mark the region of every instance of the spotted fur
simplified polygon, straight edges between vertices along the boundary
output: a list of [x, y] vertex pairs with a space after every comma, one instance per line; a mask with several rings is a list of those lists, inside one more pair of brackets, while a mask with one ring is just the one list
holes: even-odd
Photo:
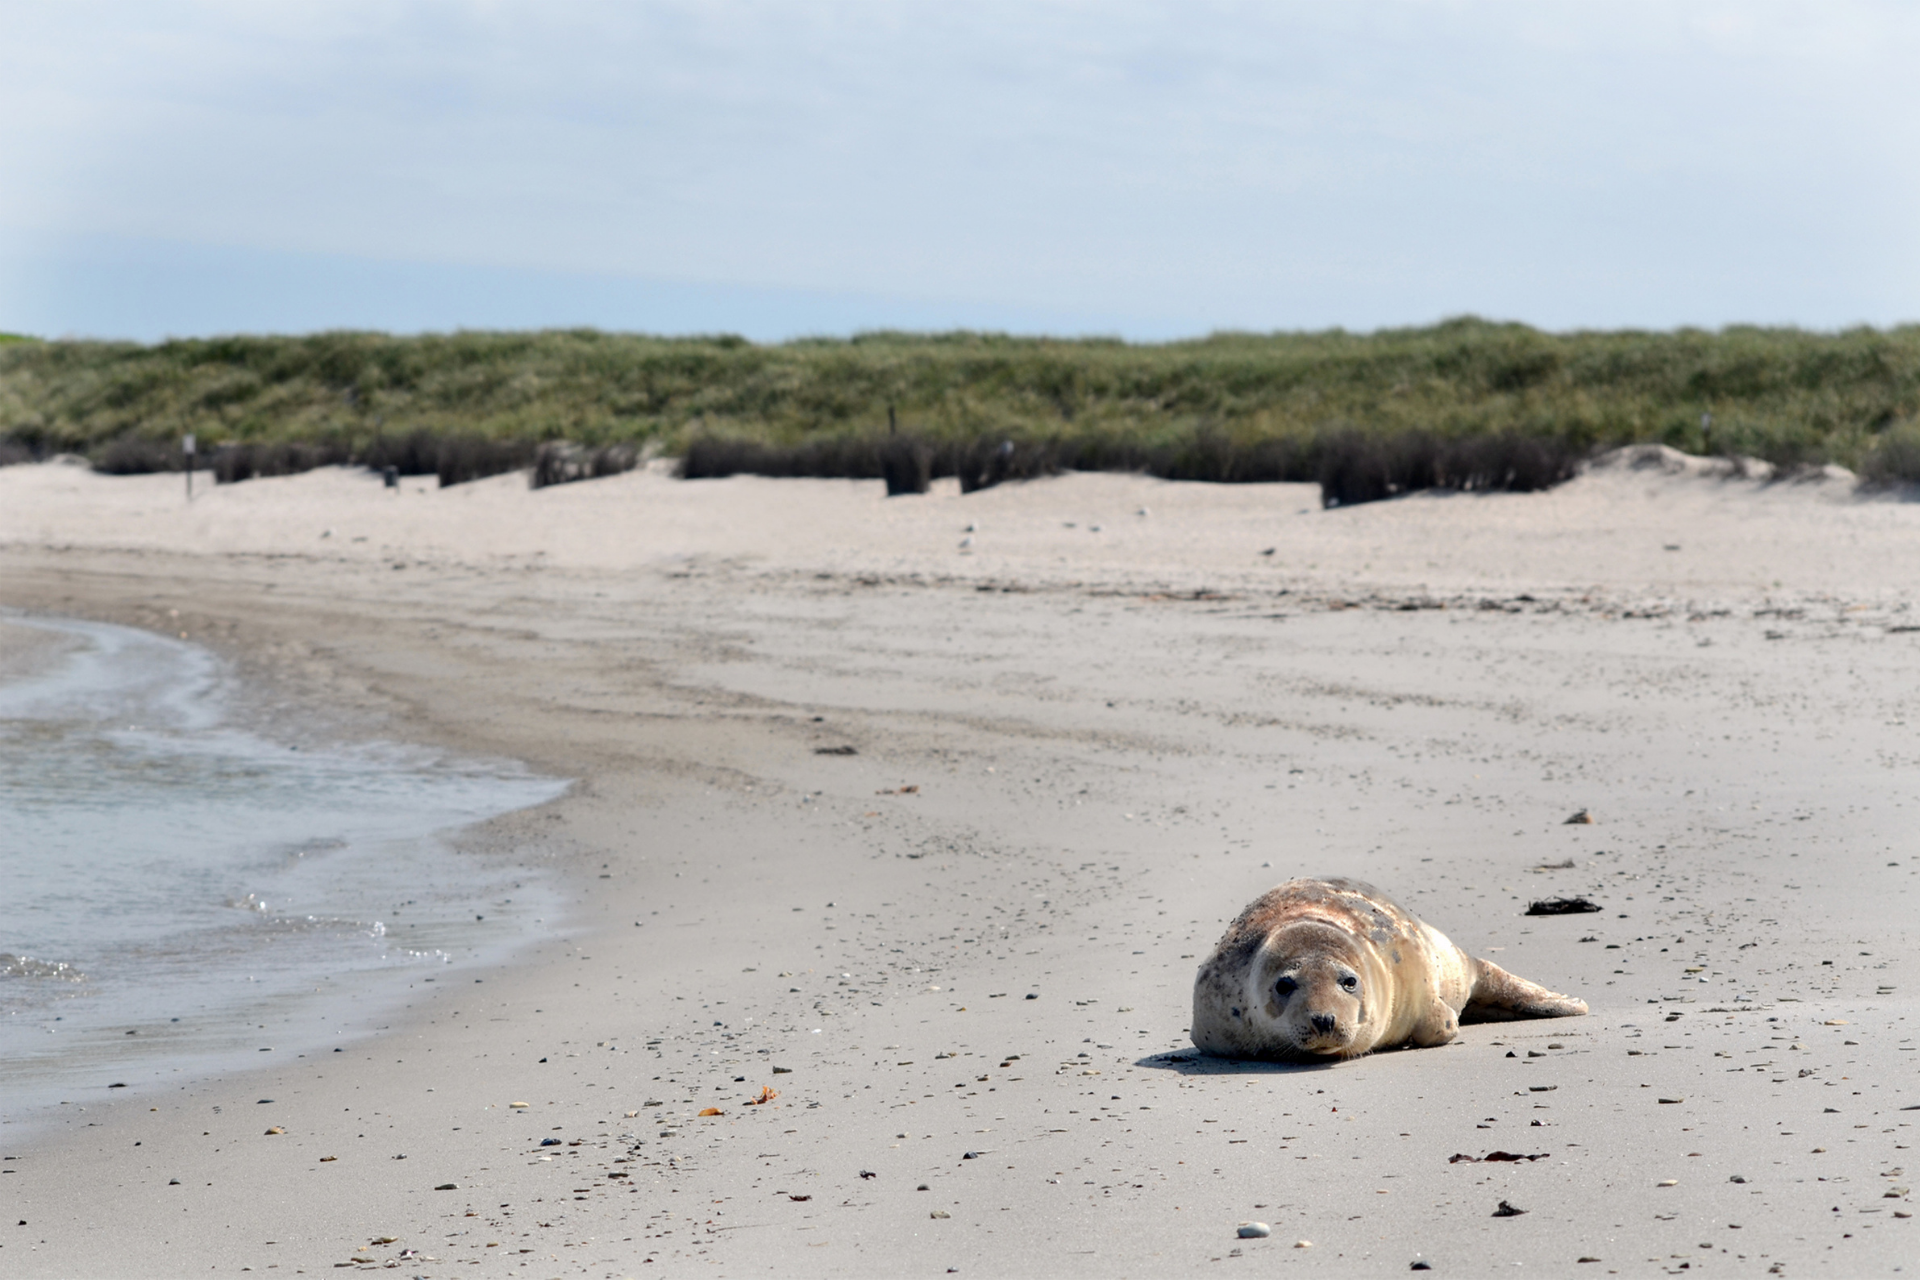
[[1228, 1057], [1304, 1061], [1357, 1057], [1377, 1049], [1444, 1044], [1453, 1039], [1461, 1022], [1584, 1015], [1585, 1002], [1555, 993], [1465, 954], [1446, 937], [1367, 884], [1345, 879], [1302, 879], [1283, 883], [1251, 903], [1230, 926], [1195, 977], [1192, 1037], [1201, 1050]]

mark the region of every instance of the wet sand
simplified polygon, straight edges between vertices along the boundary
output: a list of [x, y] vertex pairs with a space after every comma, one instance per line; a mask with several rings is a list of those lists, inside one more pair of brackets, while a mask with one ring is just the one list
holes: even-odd
[[[1910, 1259], [1920, 1023], [1914, 1011], [1920, 698], [1920, 502], [1858, 498], [1844, 482], [1765, 486], [1650, 467], [1606, 467], [1548, 495], [1423, 496], [1325, 513], [1308, 486], [1200, 487], [1105, 475], [887, 501], [876, 483], [671, 480], [656, 472], [533, 492], [514, 476], [443, 491], [334, 471], [180, 496], [178, 477], [107, 478], [59, 467], [0, 469], [0, 604], [182, 632], [232, 659], [269, 713], [336, 737], [387, 736], [505, 757], [578, 781], [568, 798], [466, 832], [472, 852], [557, 867], [574, 901], [565, 934], [478, 982], [420, 984], [383, 1034], [239, 1075], [78, 1100], [56, 1130], [0, 1139], [0, 1274], [208, 1274], [399, 1260], [406, 1274], [1160, 1274], [1217, 1260], [1334, 1273], [1511, 1271], [1883, 1272]], [[1192, 968], [1244, 902], [1281, 878], [1344, 873], [1378, 883], [1471, 951], [1591, 1005], [1587, 1018], [1466, 1028], [1456, 1045], [1306, 1069], [1203, 1060], [1185, 1039]], [[1602, 913], [1528, 918], [1530, 899], [1584, 893]], [[1241, 1220], [1270, 1222], [1270, 1239], [1236, 1239]]]

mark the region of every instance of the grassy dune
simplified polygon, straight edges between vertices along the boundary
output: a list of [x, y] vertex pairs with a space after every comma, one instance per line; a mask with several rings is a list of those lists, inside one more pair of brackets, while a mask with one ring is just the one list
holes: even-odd
[[928, 444], [936, 470], [965, 466], [986, 442], [1013, 441], [1037, 466], [1126, 466], [1206, 479], [1314, 478], [1333, 457], [1375, 446], [1445, 474], [1449, 457], [1500, 458], [1528, 440], [1557, 458], [1619, 443], [1661, 441], [1694, 453], [1751, 454], [1788, 468], [1836, 461], [1874, 477], [1920, 479], [1920, 326], [1826, 333], [1744, 327], [1710, 331], [1551, 333], [1464, 318], [1429, 327], [1365, 333], [1228, 334], [1169, 344], [884, 333], [765, 346], [730, 337], [669, 339], [583, 330], [400, 337], [354, 332], [176, 341], [153, 345], [61, 341], [0, 344], [0, 437], [34, 457], [58, 450], [162, 465], [183, 432], [211, 445], [304, 446], [283, 456], [360, 459], [405, 437], [512, 442], [523, 456], [536, 441], [649, 445], [677, 454], [705, 449], [715, 475], [732, 468], [878, 475], [891, 410], [901, 433]]

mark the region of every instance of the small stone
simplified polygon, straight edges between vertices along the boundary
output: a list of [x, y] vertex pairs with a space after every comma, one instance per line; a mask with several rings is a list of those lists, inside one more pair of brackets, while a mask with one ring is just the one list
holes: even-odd
[[1313, 1247], [1313, 1242], [1302, 1238], [1294, 1243], [1293, 1248], [1300, 1249], [1307, 1249]]
[[1582, 808], [1563, 821], [1563, 825], [1593, 825], [1595, 820], [1588, 809]]
[[941, 1209], [934, 1209], [929, 1215], [931, 1219], [949, 1219], [951, 1216], [948, 1211]]
[[1498, 1207], [1491, 1216], [1498, 1217], [1507, 1217], [1520, 1216], [1529, 1212], [1511, 1205], [1508, 1201], [1503, 1200], [1499, 1202]]
[[457, 1184], [451, 1183], [435, 1185], [434, 1190], [439, 1191], [448, 1191], [458, 1189]]
[[1677, 1186], [1677, 1179], [1666, 1179], [1655, 1182], [1657, 1187], [1670, 1187]]
[[265, 1136], [282, 1135], [286, 1132], [284, 1128], [280, 1126], [271, 1126], [265, 1132]]
[[182, 1185], [179, 1179], [174, 1178], [169, 1180], [168, 1185], [173, 1186]]
[[510, 1109], [530, 1109], [530, 1104], [523, 1101], [514, 1101], [509, 1104]]
[[1237, 1229], [1237, 1236], [1242, 1239], [1267, 1238], [1271, 1235], [1271, 1227], [1267, 1223], [1255, 1221], [1246, 1221], [1238, 1224]]

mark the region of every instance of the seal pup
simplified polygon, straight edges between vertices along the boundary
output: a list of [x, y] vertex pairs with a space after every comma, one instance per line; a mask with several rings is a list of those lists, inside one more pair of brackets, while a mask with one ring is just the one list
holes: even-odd
[[1585, 1015], [1584, 1001], [1555, 993], [1466, 954], [1440, 933], [1367, 884], [1345, 879], [1299, 879], [1283, 883], [1252, 902], [1230, 926], [1195, 976], [1192, 1039], [1201, 1051], [1228, 1057], [1296, 1061], [1349, 1058], [1398, 1046], [1432, 1047], [1452, 1041], [1460, 1023]]

